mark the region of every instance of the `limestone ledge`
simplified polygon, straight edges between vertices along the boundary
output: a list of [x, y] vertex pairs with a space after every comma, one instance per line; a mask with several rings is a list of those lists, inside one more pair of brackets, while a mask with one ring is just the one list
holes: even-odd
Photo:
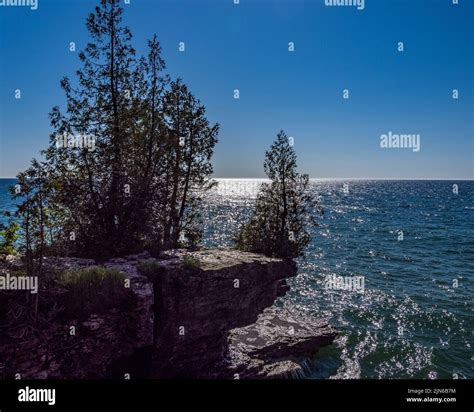
[[[302, 374], [306, 360], [322, 347], [330, 344], [336, 336], [335, 330], [324, 321], [298, 315], [274, 306], [275, 300], [289, 290], [286, 280], [298, 274], [295, 262], [227, 249], [205, 249], [200, 251], [171, 250], [154, 259], [145, 253], [110, 260], [101, 265], [124, 272], [130, 280], [133, 297], [133, 307], [113, 309], [104, 314], [92, 314], [86, 321], [80, 322], [76, 320], [60, 321], [41, 326], [33, 337], [21, 342], [0, 343], [0, 378], [11, 378], [19, 373], [23, 379], [60, 378], [123, 378], [128, 374], [132, 378], [263, 378], [296, 377]], [[46, 258], [45, 266], [57, 269], [94, 267], [98, 265], [93, 260], [73, 258]], [[150, 279], [139, 272], [137, 264], [144, 261], [154, 263], [157, 273]], [[77, 334], [71, 337], [68, 332], [71, 325], [76, 326]], [[6, 266], [14, 267], [19, 263], [12, 260]], [[193, 259], [194, 265], [185, 265], [186, 259]]]

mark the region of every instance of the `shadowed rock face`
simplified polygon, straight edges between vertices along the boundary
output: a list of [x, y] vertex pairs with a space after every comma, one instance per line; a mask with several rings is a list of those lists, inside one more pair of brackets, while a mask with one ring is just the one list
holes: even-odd
[[[23, 378], [78, 378], [123, 377], [126, 373], [133, 377], [176, 378], [256, 378], [295, 376], [300, 370], [302, 361], [323, 346], [331, 343], [335, 336], [334, 330], [322, 321], [304, 318], [272, 306], [276, 298], [285, 294], [288, 289], [286, 279], [297, 275], [295, 262], [269, 258], [255, 254], [223, 249], [213, 249], [190, 252], [179, 250], [167, 252], [159, 259], [151, 258], [147, 253], [109, 261], [103, 265], [124, 272], [131, 281], [131, 292], [134, 298], [132, 307], [114, 309], [105, 314], [91, 316], [86, 322], [48, 325], [40, 334], [21, 345], [9, 345], [0, 357], [0, 371], [3, 377], [20, 372]], [[55, 268], [94, 266], [94, 261], [80, 259], [52, 259], [47, 263]], [[138, 262], [153, 263], [156, 271], [149, 279], [138, 271]], [[67, 336], [68, 324], [78, 325], [76, 337]], [[32, 352], [23, 351], [27, 346]]]
[[[13, 328], [0, 332], [0, 379], [11, 379], [18, 376], [24, 379], [61, 379], [65, 378], [78, 379], [99, 379], [113, 376], [123, 378], [123, 374], [114, 367], [115, 362], [128, 357], [134, 358], [134, 362], [128, 364], [127, 372], [133, 376], [141, 374], [144, 369], [141, 362], [144, 354], [153, 344], [153, 306], [154, 300], [152, 284], [134, 269], [139, 257], [131, 257], [126, 260], [130, 270], [126, 271], [131, 283], [130, 303], [126, 308], [118, 307], [101, 314], [91, 314], [87, 320], [67, 319], [60, 317], [47, 320], [41, 320], [31, 325], [18, 325], [18, 331]], [[96, 265], [95, 260], [75, 258], [46, 258], [43, 264], [46, 270], [62, 270], [70, 268], [88, 268]], [[14, 268], [20, 267], [16, 260], [13, 267], [9, 262], [0, 271], [0, 275]], [[61, 295], [57, 294], [55, 299], [61, 301]], [[70, 334], [74, 327], [74, 335]]]
[[285, 285], [285, 279], [296, 275], [296, 267], [294, 263], [264, 257], [260, 255], [228, 250], [206, 250], [191, 253], [200, 262], [199, 267], [190, 269], [182, 266], [183, 257], [181, 252], [174, 252], [170, 261], [165, 262], [163, 272], [155, 279], [156, 325], [156, 349], [153, 369], [157, 376], [175, 377], [204, 376], [215, 373], [215, 366], [224, 358], [228, 351], [228, 334], [230, 330], [254, 323], [265, 308], [271, 306]]
[[[194, 252], [174, 251], [166, 253], [160, 261], [160, 267], [154, 277], [155, 320], [153, 358], [150, 374], [156, 378], [243, 378], [294, 377], [301, 373], [301, 363], [321, 347], [330, 344], [336, 336], [334, 329], [322, 321], [305, 317], [272, 307], [277, 297], [284, 295], [289, 288], [285, 280], [297, 275], [296, 263], [270, 258], [261, 255], [225, 249], [214, 249]], [[186, 256], [195, 261], [194, 268], [183, 265]], [[128, 273], [128, 268], [113, 266]]]

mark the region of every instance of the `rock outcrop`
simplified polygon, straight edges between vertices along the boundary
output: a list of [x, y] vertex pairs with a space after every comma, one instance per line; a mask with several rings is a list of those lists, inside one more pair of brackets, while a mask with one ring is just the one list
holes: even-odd
[[192, 253], [192, 258], [199, 262], [199, 267], [183, 267], [182, 262], [185, 258], [182, 252], [173, 252], [168, 261], [164, 261], [162, 273], [154, 279], [155, 291], [157, 336], [154, 366], [155, 376], [178, 377], [198, 376], [203, 378], [215, 373], [215, 369], [220, 363], [228, 351], [228, 334], [230, 330], [254, 323], [265, 308], [271, 306], [286, 283], [286, 279], [296, 275], [296, 267], [294, 263], [264, 257], [260, 255], [229, 250], [205, 250]]
[[[102, 314], [92, 314], [85, 320], [57, 318], [48, 320], [40, 319], [28, 325], [18, 325], [18, 330], [8, 330], [0, 340], [0, 378], [44, 379], [53, 378], [91, 379], [117, 376], [112, 369], [115, 363], [128, 357], [138, 358], [138, 354], [153, 346], [153, 337], [154, 315], [153, 308], [154, 300], [152, 286], [146, 277], [140, 275], [137, 271], [129, 270], [127, 275], [131, 282], [130, 293], [130, 305], [125, 308], [113, 308]], [[47, 258], [44, 262], [45, 271], [58, 271], [71, 268], [89, 268], [96, 265], [95, 261], [89, 259], [69, 258]], [[129, 374], [141, 373], [142, 368], [138, 361], [130, 365]], [[139, 262], [134, 257], [130, 257], [129, 262]], [[61, 295], [57, 295], [57, 300], [61, 301]], [[15, 260], [16, 269], [19, 263]]]
[[259, 317], [256, 323], [242, 328], [231, 331], [229, 338], [229, 356], [227, 362], [227, 369], [237, 378], [292, 378], [304, 376], [306, 364], [305, 360], [317, 352], [319, 348], [329, 345], [335, 338], [336, 332], [328, 323], [321, 320], [306, 317], [293, 313], [286, 309], [272, 307], [265, 310]]
[[[213, 249], [190, 252], [182, 250], [169, 251], [158, 259], [152, 258], [146, 253], [108, 261], [103, 266], [124, 272], [131, 283], [132, 304], [126, 308], [114, 308], [103, 314], [93, 314], [85, 321], [67, 320], [38, 326], [34, 334], [22, 342], [0, 343], [0, 377], [12, 377], [18, 373], [24, 378], [124, 378], [127, 374], [131, 377], [176, 378], [245, 378], [290, 377], [298, 375], [305, 360], [323, 346], [330, 344], [335, 336], [335, 331], [323, 321], [304, 318], [284, 310], [272, 307], [277, 297], [284, 295], [289, 288], [285, 280], [297, 275], [296, 266], [293, 262], [270, 258], [255, 254], [223, 249]], [[94, 261], [81, 259], [49, 259], [45, 264], [57, 270], [72, 267], [90, 267], [96, 265]], [[143, 264], [152, 269], [146, 276], [140, 270]], [[76, 334], [71, 336], [70, 326], [76, 327]]]

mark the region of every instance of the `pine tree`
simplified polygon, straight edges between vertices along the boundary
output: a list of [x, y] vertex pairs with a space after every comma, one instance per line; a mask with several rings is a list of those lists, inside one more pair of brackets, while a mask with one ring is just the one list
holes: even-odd
[[210, 178], [213, 168], [210, 162], [217, 139], [219, 128], [218, 124], [211, 126], [205, 116], [205, 109], [182, 82], [180, 79], [171, 83], [171, 87], [165, 98], [165, 119], [168, 131], [168, 145], [166, 161], [167, 167], [165, 183], [165, 197], [163, 221], [163, 243], [169, 247], [177, 247], [180, 239], [184, 237], [188, 244], [194, 245], [201, 237], [199, 226], [200, 219], [199, 212], [202, 192], [208, 190], [213, 184]]
[[[130, 44], [131, 34], [128, 28], [121, 26], [122, 12], [117, 0], [104, 0], [87, 19], [87, 26], [92, 40], [79, 55], [84, 67], [77, 71], [78, 84], [75, 88], [67, 77], [60, 82], [67, 98], [67, 112], [63, 115], [56, 106], [51, 113], [52, 126], [55, 130], [51, 138], [50, 148], [46, 152], [46, 159], [53, 164], [54, 179], [62, 182], [57, 200], [67, 209], [69, 219], [73, 220], [77, 235], [71, 247], [87, 254], [101, 253], [106, 256], [128, 248], [127, 236], [134, 238], [127, 224], [127, 217], [132, 206], [126, 190], [129, 179], [126, 166], [130, 155], [134, 150], [135, 112], [139, 108], [136, 85], [141, 84], [133, 70], [135, 51]], [[58, 145], [58, 138], [77, 139], [70, 146]]]
[[285, 258], [294, 258], [302, 255], [311, 238], [307, 228], [315, 224], [314, 215], [321, 210], [317, 201], [309, 191], [309, 176], [297, 174], [296, 154], [293, 147], [285, 133], [281, 131], [278, 135], [270, 150], [266, 152], [264, 167], [265, 172], [271, 182], [262, 184], [256, 200], [255, 209], [249, 221], [244, 224], [237, 235], [236, 244], [238, 249]]
[[63, 254], [86, 256], [101, 259], [131, 253], [145, 249], [158, 250], [177, 246], [184, 232], [190, 245], [199, 239], [199, 193], [210, 187], [212, 168], [210, 161], [217, 139], [218, 125], [211, 126], [205, 116], [205, 109], [180, 80], [171, 82], [168, 75], [163, 74], [165, 63], [161, 55], [161, 47], [155, 35], [148, 43], [148, 55], [138, 58], [131, 44], [132, 34], [122, 23], [122, 10], [118, 0], [101, 0], [99, 5], [86, 21], [91, 40], [79, 55], [82, 65], [75, 82], [66, 77], [60, 82], [68, 101], [64, 113], [56, 106], [50, 114], [52, 129], [49, 148], [43, 152], [45, 158], [44, 169], [51, 188], [47, 198], [51, 213], [48, 222], [54, 223], [54, 236], [49, 237], [48, 250]]

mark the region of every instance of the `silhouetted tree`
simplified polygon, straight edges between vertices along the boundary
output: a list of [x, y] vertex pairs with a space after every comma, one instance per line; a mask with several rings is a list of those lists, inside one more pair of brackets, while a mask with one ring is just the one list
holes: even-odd
[[249, 221], [244, 224], [237, 235], [236, 244], [238, 249], [286, 258], [294, 258], [302, 255], [305, 248], [311, 240], [307, 227], [315, 223], [313, 215], [320, 210], [317, 200], [309, 191], [309, 176], [297, 174], [296, 154], [292, 145], [285, 133], [281, 131], [278, 135], [270, 150], [266, 152], [264, 167], [265, 173], [272, 182], [262, 184], [256, 200], [255, 209]]
[[[47, 247], [52, 243], [52, 239], [48, 239], [48, 236], [52, 236], [54, 224], [50, 217], [54, 215], [54, 206], [50, 204], [51, 194], [53, 190], [52, 181], [48, 178], [47, 165], [39, 162], [35, 159], [33, 159], [29, 168], [18, 175], [18, 186], [21, 191], [12, 190], [14, 197], [21, 199], [16, 214], [22, 223], [21, 229], [24, 235], [24, 242], [20, 247], [24, 253], [26, 262], [26, 272], [27, 276], [34, 276], [38, 278], [38, 282], [39, 288], [42, 284], [43, 272], [43, 259]], [[31, 295], [31, 309], [34, 315], [38, 312], [39, 293]]]
[[199, 240], [201, 236], [199, 224], [200, 220], [199, 211], [202, 192], [209, 189], [213, 184], [210, 178], [213, 170], [211, 160], [219, 129], [218, 125], [211, 126], [205, 116], [205, 109], [179, 79], [171, 83], [171, 88], [165, 96], [165, 121], [168, 132], [167, 147], [165, 151], [165, 162], [166, 166], [164, 188], [165, 194], [162, 208], [166, 211], [163, 215], [163, 244], [169, 247], [176, 247], [180, 240], [180, 233], [187, 243], [193, 245]]
[[[79, 55], [83, 66], [77, 72], [77, 85], [66, 77], [60, 82], [68, 101], [65, 113], [55, 106], [50, 115], [53, 131], [49, 148], [43, 152], [45, 159], [43, 170], [52, 189], [48, 193], [47, 203], [51, 205], [49, 223], [54, 224], [53, 236], [48, 237], [48, 249], [60, 253], [105, 258], [148, 248], [157, 249], [177, 246], [184, 232], [190, 245], [199, 239], [199, 194], [211, 185], [210, 176], [212, 172], [210, 161], [217, 139], [218, 125], [211, 126], [205, 116], [205, 109], [180, 80], [171, 82], [168, 76], [163, 74], [165, 63], [161, 56], [161, 47], [155, 35], [148, 43], [148, 55], [138, 58], [131, 44], [132, 34], [122, 23], [122, 10], [118, 0], [101, 0], [99, 5], [86, 21], [91, 40]], [[26, 209], [22, 217], [27, 218]]]
[[[107, 256], [124, 250], [135, 237], [134, 232], [130, 232], [127, 217], [132, 203], [128, 195], [129, 181], [127, 162], [134, 151], [134, 134], [139, 126], [134, 123], [137, 117], [135, 112], [139, 109], [136, 81], [140, 74], [134, 73], [135, 51], [130, 44], [131, 34], [128, 28], [121, 26], [122, 12], [117, 0], [102, 0], [100, 6], [87, 18], [87, 26], [92, 40], [79, 55], [84, 67], [77, 71], [78, 84], [75, 88], [67, 77], [60, 82], [67, 98], [67, 110], [65, 114], [61, 113], [59, 107], [55, 107], [51, 114], [52, 125], [55, 130], [51, 138], [50, 148], [46, 151], [46, 158], [52, 165], [53, 178], [61, 184], [56, 200], [68, 210], [68, 218], [73, 220], [74, 243], [70, 244], [73, 249], [89, 254], [100, 253]], [[68, 145], [63, 144], [63, 136], [73, 141]]]

